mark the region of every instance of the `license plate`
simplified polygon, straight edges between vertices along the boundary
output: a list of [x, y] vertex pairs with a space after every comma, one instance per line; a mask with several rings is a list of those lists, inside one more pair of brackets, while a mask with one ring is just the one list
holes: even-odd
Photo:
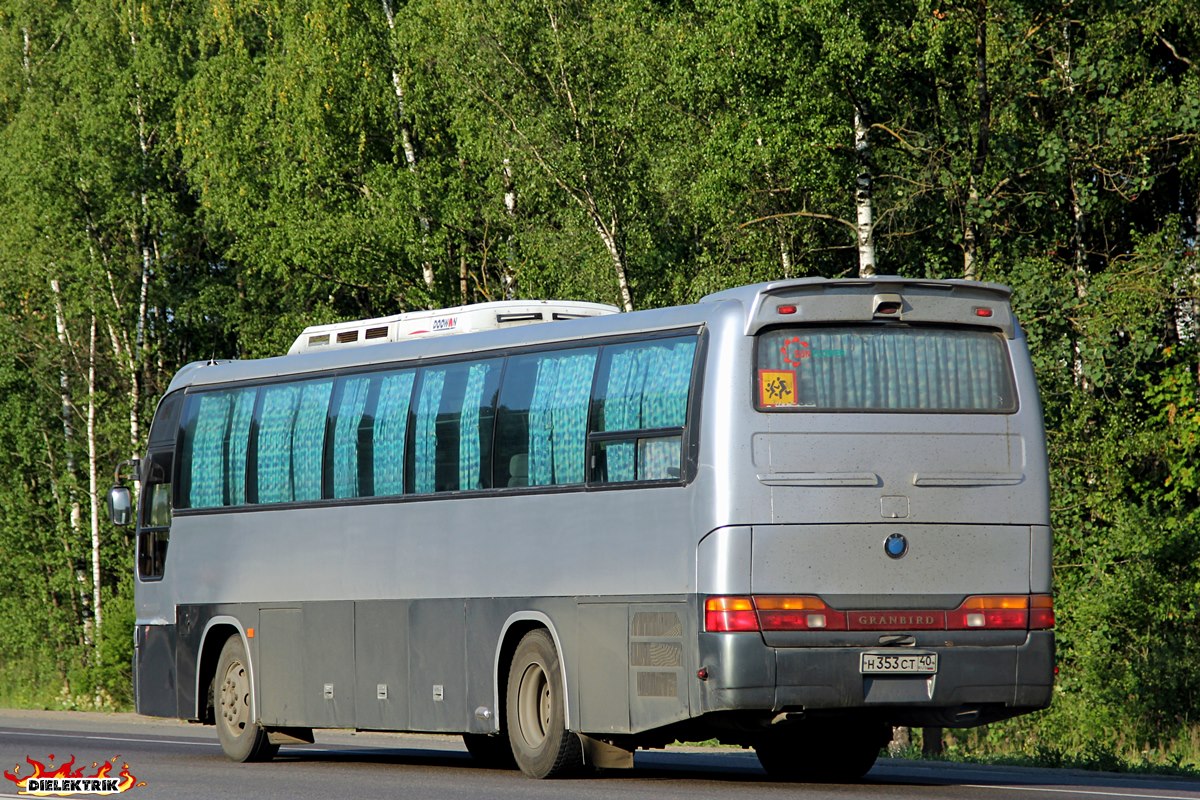
[[860, 674], [935, 674], [937, 670], [937, 661], [938, 657], [936, 653], [875, 653], [865, 652], [860, 654]]

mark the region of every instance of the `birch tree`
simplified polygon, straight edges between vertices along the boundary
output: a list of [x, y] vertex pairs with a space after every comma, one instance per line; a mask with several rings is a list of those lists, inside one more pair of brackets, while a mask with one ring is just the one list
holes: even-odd
[[[490, 122], [488, 137], [496, 146], [494, 164], [504, 164], [504, 177], [519, 187], [521, 179], [545, 185], [568, 205], [596, 239], [612, 277], [617, 302], [627, 311], [635, 308], [634, 283], [628, 253], [629, 229], [639, 216], [636, 172], [643, 148], [632, 122], [641, 105], [628, 74], [629, 48], [645, 19], [640, 8], [611, 16], [580, 2], [551, 2], [529, 7], [488, 3], [462, 8], [450, 2], [437, 6], [439, 29], [452, 32], [448, 44], [464, 56], [453, 65], [457, 85], [471, 104], [471, 113]], [[541, 193], [531, 184], [529, 194]]]

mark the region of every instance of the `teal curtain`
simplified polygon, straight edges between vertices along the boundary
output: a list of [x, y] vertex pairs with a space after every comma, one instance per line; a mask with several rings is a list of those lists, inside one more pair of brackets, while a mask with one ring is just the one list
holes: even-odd
[[585, 477], [587, 425], [592, 381], [597, 355], [597, 350], [564, 354], [553, 354], [539, 358], [537, 375], [528, 415], [529, 446], [528, 485], [574, 484], [583, 482]]
[[270, 386], [264, 389], [264, 394], [258, 433], [258, 503], [289, 502], [293, 496], [291, 463], [292, 447], [292, 434], [300, 393], [297, 385]]
[[199, 396], [195, 427], [192, 436], [192, 445], [188, 507], [204, 508], [224, 505], [225, 444], [231, 404], [229, 393], [206, 393]]
[[539, 360], [536, 380], [528, 416], [529, 440], [528, 484], [532, 486], [549, 485], [553, 483], [552, 429], [554, 398], [558, 380], [559, 360], [551, 355]]
[[[667, 427], [681, 427], [685, 424], [696, 342], [692, 338], [633, 345], [613, 353], [606, 386], [603, 420], [605, 432]], [[654, 480], [677, 477], [680, 463], [680, 437], [669, 437], [645, 442], [641, 451], [641, 465], [637, 466], [634, 441], [610, 443], [606, 449], [608, 481]]]
[[593, 352], [567, 356], [560, 360], [557, 379], [556, 403], [552, 411], [552, 452], [554, 468], [554, 483], [559, 484], [571, 484], [582, 483], [585, 477], [587, 425], [592, 383], [597, 353]]
[[492, 367], [490, 363], [472, 364], [469, 368], [459, 424], [459, 490], [483, 489], [481, 479], [481, 430], [480, 426], [481, 408], [486, 379]]
[[379, 396], [376, 405], [373, 429], [373, 492], [375, 496], [398, 495], [404, 493], [405, 469], [405, 448], [412, 391], [415, 380], [415, 371], [411, 370], [384, 376], [380, 384]]
[[796, 377], [798, 406], [821, 409], [966, 411], [1005, 411], [1013, 407], [1013, 393], [1005, 345], [999, 334], [981, 331], [892, 328], [865, 328], [857, 329], [798, 329], [774, 331], [759, 337], [760, 369], [793, 371]]
[[[686, 420], [687, 406], [695, 349], [695, 341], [676, 343], [668, 348], [655, 348], [642, 401], [642, 428], [654, 428], [683, 426]], [[643, 480], [660, 480], [680, 477], [682, 437], [664, 437], [642, 441], [638, 462], [638, 479]]]
[[327, 414], [333, 381], [306, 382], [302, 387], [292, 440], [293, 501], [317, 500], [322, 497], [323, 461]]
[[333, 434], [333, 492], [335, 498], [351, 498], [360, 496], [359, 465], [359, 430], [363, 419], [370, 386], [370, 379], [365, 377], [343, 379], [339, 388], [341, 393], [337, 408]]
[[[641, 387], [644, 383], [646, 360], [643, 351], [639, 349], [620, 352], [613, 354], [606, 387], [603, 420], [604, 431], [634, 430], [640, 427], [640, 397]], [[606, 446], [607, 479], [612, 483], [635, 480], [635, 449], [633, 440], [626, 442], [612, 442]]]
[[430, 369], [423, 370], [421, 388], [417, 404], [415, 418], [414, 462], [414, 490], [418, 493], [428, 493], [436, 491], [437, 422], [446, 375], [446, 369]]
[[258, 392], [258, 388], [247, 388], [233, 391], [233, 398], [231, 420], [227, 437], [227, 454], [225, 483], [227, 490], [227, 503], [232, 506], [243, 505], [247, 502], [246, 494], [248, 449], [253, 422], [253, 416]]

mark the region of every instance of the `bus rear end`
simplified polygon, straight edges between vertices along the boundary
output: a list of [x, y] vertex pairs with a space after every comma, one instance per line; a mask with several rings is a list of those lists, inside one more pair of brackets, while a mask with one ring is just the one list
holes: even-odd
[[1047, 470], [1041, 411], [1028, 352], [1004, 287], [963, 281], [920, 281], [880, 278], [852, 281], [813, 280], [767, 285], [739, 298], [748, 314], [738, 347], [750, 372], [726, 402], [752, 408], [750, 415], [717, 415], [751, 420], [748, 430], [732, 425], [733, 438], [748, 439], [752, 466], [730, 467], [732, 518], [747, 523], [716, 529], [700, 545], [698, 575], [703, 602], [700, 654], [701, 706], [756, 749], [765, 768], [776, 775], [857, 776], [869, 769], [893, 725], [967, 727], [1043, 708], [1050, 702], [1055, 667]]

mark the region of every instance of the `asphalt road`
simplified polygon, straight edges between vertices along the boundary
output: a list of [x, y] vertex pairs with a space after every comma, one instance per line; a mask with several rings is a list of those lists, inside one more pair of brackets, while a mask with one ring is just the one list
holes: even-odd
[[[32, 770], [26, 758], [57, 767], [72, 757], [87, 777], [96, 774], [92, 765], [112, 761], [113, 777], [125, 766], [140, 784], [121, 796], [131, 798], [239, 798], [303, 800], [390, 798], [461, 798], [493, 800], [508, 798], [619, 798], [623, 800], [733, 800], [788, 797], [809, 800], [875, 798], [920, 798], [990, 800], [1098, 800], [1102, 798], [1160, 798], [1200, 800], [1200, 780], [1159, 777], [1137, 777], [1067, 770], [991, 767], [881, 759], [862, 783], [851, 785], [810, 785], [768, 781], [751, 752], [725, 749], [674, 748], [666, 751], [638, 752], [635, 770], [607, 772], [561, 781], [533, 781], [516, 772], [476, 768], [456, 737], [317, 731], [317, 744], [283, 748], [275, 760], [265, 764], [233, 764], [223, 757], [212, 728], [126, 715], [0, 710], [0, 770], [28, 776]], [[20, 798], [15, 783], [0, 776], [0, 798]]]

